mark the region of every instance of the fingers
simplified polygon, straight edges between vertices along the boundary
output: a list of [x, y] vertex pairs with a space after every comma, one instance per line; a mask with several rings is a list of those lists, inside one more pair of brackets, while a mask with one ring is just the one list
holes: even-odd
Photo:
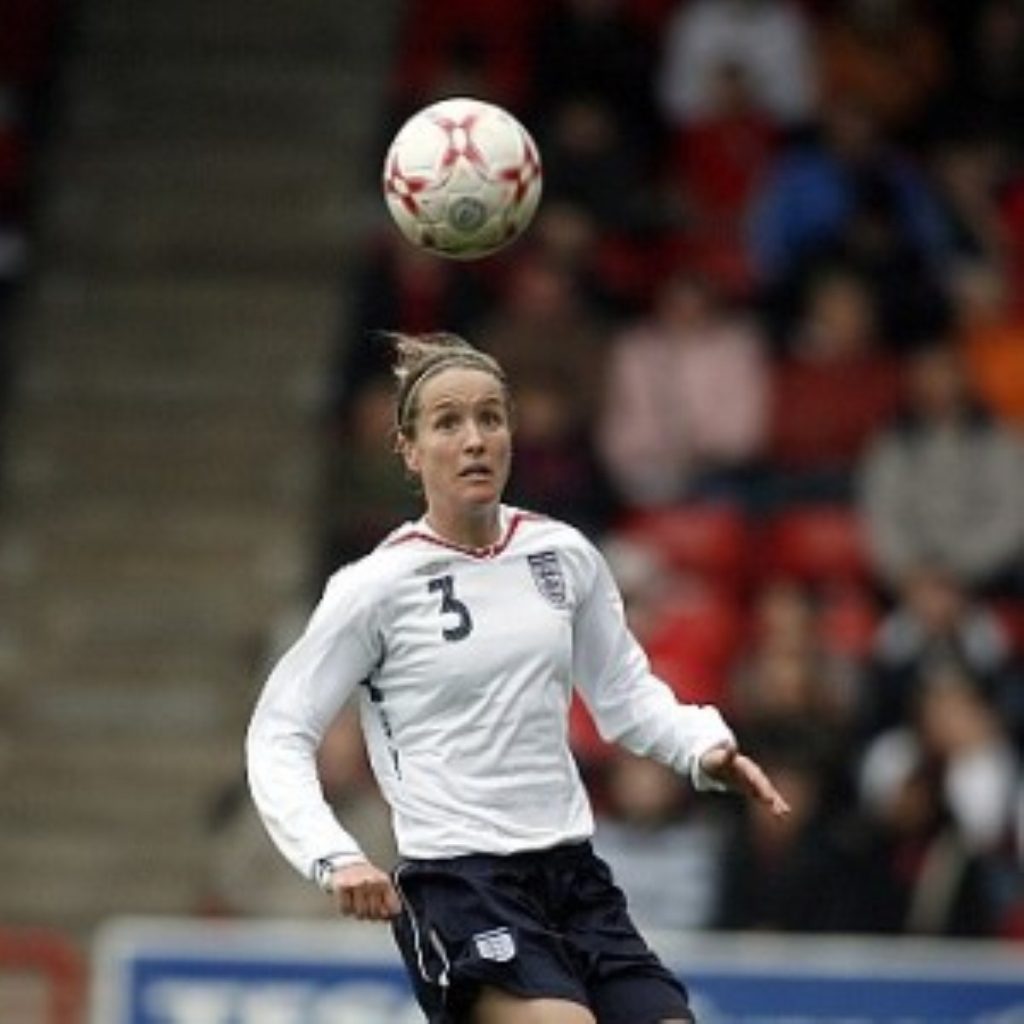
[[702, 767], [707, 774], [735, 790], [743, 792], [764, 804], [775, 817], [783, 817], [790, 813], [790, 807], [757, 763], [747, 756], [741, 754], [733, 743], [724, 743], [713, 747], [704, 753], [701, 760]]
[[365, 921], [386, 921], [400, 912], [400, 905], [389, 881], [384, 882], [365, 882], [355, 886], [342, 888], [338, 893], [339, 909], [342, 915]]
[[790, 807], [757, 763], [743, 755], [737, 755], [733, 760], [731, 768], [744, 789], [752, 796], [767, 807], [774, 816], [782, 817], [790, 813]]
[[388, 875], [369, 864], [360, 864], [341, 869], [335, 873], [333, 887], [340, 915], [366, 921], [387, 921], [401, 912], [400, 900]]

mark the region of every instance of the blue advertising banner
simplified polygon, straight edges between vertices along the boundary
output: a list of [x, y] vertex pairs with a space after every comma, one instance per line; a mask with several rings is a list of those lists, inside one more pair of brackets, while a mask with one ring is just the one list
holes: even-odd
[[[92, 1024], [423, 1024], [385, 928], [331, 923], [275, 924], [126, 919], [108, 924], [96, 939]], [[790, 937], [704, 936], [683, 939], [673, 936], [652, 936], [652, 943], [688, 986], [700, 1024], [1024, 1024], [1024, 951], [1004, 944]]]

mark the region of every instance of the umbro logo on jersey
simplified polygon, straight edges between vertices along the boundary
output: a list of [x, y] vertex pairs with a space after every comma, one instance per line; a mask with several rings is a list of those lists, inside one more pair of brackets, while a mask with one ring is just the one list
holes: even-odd
[[567, 601], [567, 589], [564, 575], [556, 551], [545, 551], [527, 556], [534, 582], [542, 596], [556, 608], [565, 608]]
[[418, 576], [435, 576], [446, 570], [452, 564], [452, 559], [446, 558], [444, 559], [434, 560], [416, 568], [413, 573]]
[[512, 960], [516, 954], [515, 943], [508, 928], [503, 927], [474, 935], [473, 940], [478, 955], [482, 959], [494, 962], [506, 962]]

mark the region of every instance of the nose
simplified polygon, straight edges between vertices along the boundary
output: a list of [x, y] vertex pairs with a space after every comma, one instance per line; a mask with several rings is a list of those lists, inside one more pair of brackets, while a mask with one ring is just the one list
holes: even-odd
[[464, 442], [464, 446], [467, 451], [481, 451], [484, 447], [483, 435], [477, 423], [471, 419], [467, 421]]

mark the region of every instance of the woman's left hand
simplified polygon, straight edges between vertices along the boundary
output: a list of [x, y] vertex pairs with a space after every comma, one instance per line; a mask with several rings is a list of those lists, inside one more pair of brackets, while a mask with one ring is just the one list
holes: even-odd
[[767, 807], [774, 817], [784, 817], [790, 813], [790, 807], [758, 764], [750, 758], [740, 753], [737, 747], [730, 743], [723, 743], [709, 749], [701, 756], [701, 768], [709, 777], [735, 791], [748, 795]]

